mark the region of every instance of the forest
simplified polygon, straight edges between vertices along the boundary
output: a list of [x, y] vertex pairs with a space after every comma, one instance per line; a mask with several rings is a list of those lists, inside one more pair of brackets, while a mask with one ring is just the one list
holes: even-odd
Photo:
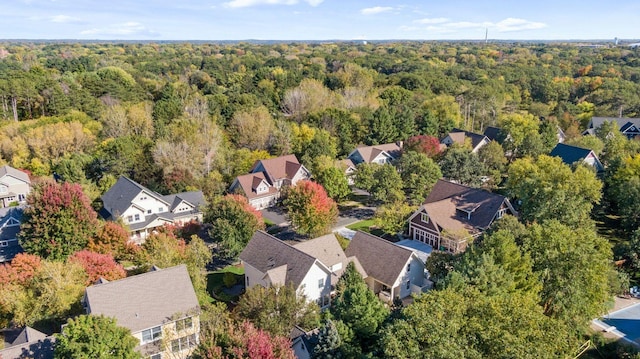
[[[386, 308], [362, 291], [363, 282], [351, 275], [340, 281], [335, 309], [321, 315], [290, 298], [293, 312], [276, 324], [256, 314], [256, 307], [275, 311], [268, 298], [277, 293], [249, 293], [231, 315], [218, 305], [204, 306], [203, 329], [208, 331], [204, 345], [231, 356], [233, 345], [242, 346], [242, 331], [256, 331], [256, 337], [278, 344], [291, 324], [321, 325], [317, 357], [457, 358], [574, 357], [584, 341], [598, 342], [601, 357], [638, 357], [633, 349], [609, 344], [588, 330], [588, 322], [609, 307], [612, 298], [640, 281], [640, 141], [628, 139], [615, 128], [604, 126], [593, 136], [581, 136], [592, 117], [640, 117], [640, 49], [614, 46], [593, 48], [557, 43], [404, 42], [352, 43], [84, 43], [0, 43], [0, 161], [38, 177], [54, 177], [70, 187], [60, 191], [77, 191], [87, 198], [80, 205], [87, 213], [100, 208], [100, 197], [122, 174], [161, 194], [202, 189], [209, 204], [204, 221], [215, 225], [232, 211], [249, 212], [249, 223], [222, 255], [234, 259], [255, 230], [265, 226], [249, 209], [238, 209], [226, 191], [236, 176], [247, 173], [256, 160], [294, 153], [337, 203], [350, 196], [334, 170], [355, 147], [404, 141], [407, 149], [398, 163], [377, 168], [362, 166], [356, 176], [356, 187], [367, 189], [378, 208], [376, 222], [388, 235], [402, 231], [406, 219], [440, 176], [502, 193], [520, 203], [520, 219], [504, 219], [475, 246], [462, 255], [433, 255], [427, 265], [437, 288], [406, 307]], [[79, 247], [49, 261], [26, 257], [33, 267], [48, 267], [59, 276], [87, 281], [78, 265], [95, 259], [79, 250], [88, 248], [117, 260], [149, 265], [153, 259], [169, 265], [187, 262], [200, 298], [205, 303], [203, 278], [195, 279], [207, 260], [203, 243], [182, 232], [162, 233], [139, 250], [126, 247], [104, 249], [104, 245], [124, 230], [90, 222]], [[455, 128], [481, 133], [489, 127], [502, 128], [510, 140], [492, 143], [477, 155], [464, 145], [441, 152], [437, 142]], [[599, 175], [582, 166], [570, 167], [547, 156], [556, 143], [559, 128], [569, 144], [594, 150], [606, 169]], [[29, 313], [29, 305], [17, 308], [0, 299], [0, 320], [29, 325], [52, 316], [63, 322], [78, 298], [71, 296], [54, 310]], [[33, 300], [19, 269], [0, 269], [0, 292], [26, 287], [25, 301]], [[46, 280], [27, 272], [29, 286]], [[203, 348], [196, 357], [222, 359]], [[40, 248], [27, 251], [39, 255], [46, 252]], [[71, 255], [75, 261], [58, 263]], [[48, 184], [35, 191], [42, 194]]]

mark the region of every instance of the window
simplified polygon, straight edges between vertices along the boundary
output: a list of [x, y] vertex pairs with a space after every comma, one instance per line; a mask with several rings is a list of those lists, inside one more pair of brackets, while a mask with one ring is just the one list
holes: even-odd
[[0, 185], [0, 193], [7, 193], [8, 191], [8, 190], [7, 186], [2, 185], [1, 187]]
[[318, 281], [318, 288], [323, 288], [324, 286], [324, 278], [320, 279]]
[[150, 359], [161, 359], [162, 357], [160, 353], [156, 354], [154, 354], [148, 357]]
[[143, 200], [145, 200], [149, 197], [143, 196], [141, 197], [140, 198], [141, 202]]
[[26, 197], [24, 194], [18, 194], [18, 200], [22, 202], [23, 201], [25, 201]]
[[127, 216], [127, 222], [133, 222], [133, 216]]
[[162, 331], [160, 326], [158, 326], [142, 331], [142, 344], [154, 341], [160, 339], [162, 335]]
[[135, 221], [139, 221], [140, 220], [140, 216], [139, 214], [135, 214], [134, 217]]
[[149, 208], [147, 211], [147, 214], [151, 214], [152, 212], [151, 208], [150, 210]]
[[410, 272], [410, 270], [411, 264], [409, 263], [408, 262], [406, 271], [409, 272]]
[[496, 219], [500, 219], [501, 218], [506, 214], [507, 208], [503, 208], [499, 210], [496, 215]]
[[185, 336], [175, 340], [172, 340], [171, 345], [172, 351], [175, 352], [179, 352], [195, 346], [196, 345], [197, 345], [195, 333], [191, 335]]
[[421, 221], [425, 223], [429, 223], [429, 218], [427, 214], [425, 213], [421, 213]]
[[158, 210], [159, 213], [164, 212], [164, 208], [163, 207], [159, 207]]
[[0, 247], [7, 247], [9, 243], [7, 242], [9, 241], [0, 241]]
[[176, 331], [180, 331], [186, 329], [192, 328], [193, 326], [192, 318], [190, 317], [182, 319], [176, 321], [175, 323], [176, 327]]
[[410, 280], [406, 282], [406, 289], [410, 289]]

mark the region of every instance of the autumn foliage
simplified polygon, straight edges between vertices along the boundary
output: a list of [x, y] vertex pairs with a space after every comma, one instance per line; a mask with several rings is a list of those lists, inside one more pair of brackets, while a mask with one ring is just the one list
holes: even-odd
[[68, 183], [42, 182], [35, 186], [27, 200], [28, 206], [25, 210], [19, 238], [21, 244], [25, 252], [38, 255], [44, 258], [56, 260], [63, 260], [71, 254], [86, 247], [90, 239], [94, 234], [99, 225], [96, 212], [92, 209], [89, 198], [84, 194], [80, 185]]
[[335, 222], [338, 214], [337, 204], [328, 196], [326, 191], [320, 184], [309, 181], [301, 181], [288, 190], [284, 204], [287, 209], [289, 218], [300, 234], [308, 234], [313, 237], [327, 233]]
[[30, 254], [18, 253], [10, 263], [7, 263], [0, 266], [0, 285], [12, 283], [23, 284], [30, 280], [36, 273], [40, 269], [42, 260], [39, 256]]
[[264, 229], [264, 224], [261, 213], [252, 207], [244, 196], [230, 194], [223, 197], [211, 206], [206, 214], [205, 221], [212, 224], [209, 234], [218, 244], [219, 254], [229, 258], [235, 258], [244, 248], [257, 229]]
[[429, 158], [433, 158], [441, 153], [439, 140], [435, 137], [426, 135], [417, 135], [411, 137], [407, 139], [404, 146], [406, 150], [410, 150], [421, 153], [426, 154]]
[[135, 254], [139, 248], [134, 244], [130, 242], [130, 236], [126, 229], [122, 227], [119, 223], [109, 221], [99, 228], [94, 237], [90, 239], [88, 246], [89, 251], [97, 253], [106, 254], [110, 255], [118, 260], [131, 259]]
[[76, 252], [76, 253], [69, 257], [69, 261], [76, 262], [82, 266], [87, 274], [88, 278], [86, 284], [90, 284], [94, 283], [101, 278], [111, 281], [126, 277], [126, 273], [122, 265], [118, 264], [111, 255], [92, 252], [87, 250]]

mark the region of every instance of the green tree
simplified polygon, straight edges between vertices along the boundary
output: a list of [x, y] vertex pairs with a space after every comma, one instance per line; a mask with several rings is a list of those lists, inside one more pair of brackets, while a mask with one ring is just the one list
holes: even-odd
[[248, 202], [246, 197], [238, 195], [228, 195], [219, 199], [208, 207], [205, 217], [205, 222], [213, 224], [208, 233], [214, 241], [218, 242], [219, 253], [223, 256], [229, 258], [236, 258], [244, 248], [257, 229], [264, 229], [264, 224], [261, 213], [253, 208]]
[[373, 200], [385, 203], [389, 203], [401, 200], [404, 196], [402, 191], [403, 185], [402, 179], [396, 168], [390, 164], [385, 164], [383, 165], [377, 165], [373, 174], [373, 184], [369, 191]]
[[522, 145], [529, 139], [539, 135], [538, 131], [539, 127], [539, 120], [529, 113], [512, 113], [500, 115], [498, 123], [502, 131], [509, 136], [505, 140], [503, 145], [507, 151], [511, 153], [510, 158], [513, 159], [519, 157]]
[[357, 188], [370, 192], [374, 184], [374, 178], [373, 176], [378, 165], [376, 164], [362, 163], [357, 166], [354, 181]]
[[365, 282], [357, 271], [353, 263], [349, 263], [345, 270], [346, 277], [341, 278], [338, 283], [337, 293], [331, 310], [336, 319], [340, 320], [353, 331], [356, 339], [355, 342], [360, 344], [364, 352], [371, 348], [383, 323], [389, 314], [389, 310], [375, 295], [367, 286]]
[[97, 215], [91, 206], [89, 201], [79, 185], [67, 183], [58, 184], [53, 182], [44, 182], [34, 187], [27, 200], [29, 206], [25, 209], [19, 236], [20, 243], [26, 252], [55, 260], [63, 260], [71, 254], [85, 248], [98, 227]]
[[394, 235], [401, 232], [404, 232], [408, 225], [408, 219], [415, 210], [416, 208], [403, 201], [393, 202], [394, 203], [385, 204], [377, 208], [374, 218], [374, 224], [386, 233]]
[[485, 169], [477, 154], [473, 153], [468, 149], [463, 147], [453, 145], [445, 153], [440, 163], [440, 167], [444, 177], [454, 180], [466, 185], [477, 186], [481, 183], [481, 176], [485, 174]]
[[253, 323], [256, 327], [264, 330], [274, 335], [285, 336], [289, 336], [292, 326], [297, 325], [308, 330], [318, 327], [320, 310], [317, 304], [308, 302], [305, 296], [298, 294], [293, 286], [289, 285], [280, 287], [274, 286], [267, 288], [257, 285], [249, 289], [243, 294], [234, 310], [234, 315], [241, 319], [248, 320]]
[[295, 186], [288, 188], [283, 203], [287, 211], [287, 215], [299, 233], [309, 235], [313, 237], [328, 233], [331, 227], [337, 219], [338, 211], [336, 203], [329, 197], [324, 189], [320, 184], [309, 181], [300, 181]]
[[510, 167], [508, 173], [508, 180], [506, 186], [510, 194], [522, 202], [520, 214], [522, 219], [527, 222], [541, 222], [547, 219], [558, 219], [561, 223], [573, 226], [587, 225], [590, 221], [590, 214], [594, 204], [600, 200], [602, 184], [597, 178], [593, 170], [580, 164], [574, 171], [559, 158], [542, 155], [536, 160], [525, 158], [516, 160]]
[[318, 336], [318, 341], [313, 350], [311, 357], [314, 359], [328, 358], [326, 359], [339, 359], [344, 357], [339, 347], [342, 345], [340, 335], [336, 327], [331, 319], [326, 319], [320, 329]]
[[314, 175], [317, 182], [323, 186], [327, 192], [328, 196], [338, 202], [339, 202], [347, 198], [351, 192], [347, 179], [343, 170], [335, 166], [332, 166], [322, 169]]
[[442, 173], [438, 165], [431, 159], [424, 154], [412, 151], [404, 152], [397, 165], [402, 181], [404, 194], [412, 204], [417, 205], [423, 202], [426, 197], [435, 183], [442, 177]]
[[56, 341], [54, 357], [59, 359], [94, 358], [102, 359], [113, 358], [132, 359], [141, 358], [140, 354], [134, 349], [138, 344], [138, 340], [133, 337], [128, 329], [118, 326], [115, 319], [101, 316], [87, 315], [82, 315], [73, 319], [69, 319], [61, 334], [56, 334]]

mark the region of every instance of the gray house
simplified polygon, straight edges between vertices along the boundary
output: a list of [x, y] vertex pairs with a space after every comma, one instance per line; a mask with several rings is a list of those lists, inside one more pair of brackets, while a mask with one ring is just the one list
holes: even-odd
[[24, 172], [18, 170], [12, 167], [6, 165], [1, 167], [0, 168], [0, 207], [7, 207], [13, 204], [26, 203], [26, 197], [29, 193], [31, 189], [29, 176]]
[[12, 260], [18, 253], [22, 252], [22, 248], [18, 241], [17, 235], [20, 230], [20, 225], [23, 213], [23, 208], [22, 207], [8, 207], [0, 208], [0, 263]]

